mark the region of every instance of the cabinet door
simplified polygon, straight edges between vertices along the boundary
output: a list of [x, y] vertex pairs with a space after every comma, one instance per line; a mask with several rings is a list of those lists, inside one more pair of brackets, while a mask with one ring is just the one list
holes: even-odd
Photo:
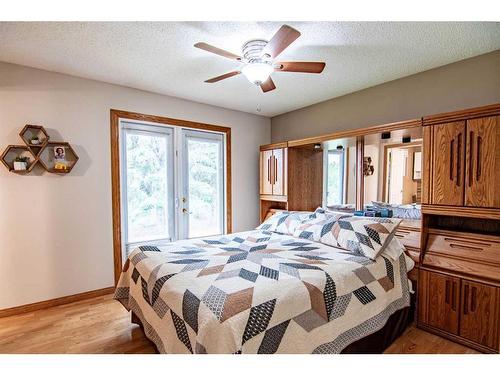
[[461, 306], [462, 314], [460, 320], [460, 336], [483, 345], [494, 349], [498, 349], [498, 303], [497, 288], [478, 283], [462, 280], [462, 301]]
[[438, 328], [450, 333], [458, 334], [460, 285], [460, 279], [432, 272], [422, 271], [420, 290], [420, 308], [425, 310], [419, 313], [421, 319], [425, 323], [433, 327]]
[[273, 167], [272, 163], [273, 157], [273, 150], [260, 151], [260, 194], [269, 195], [273, 195], [273, 186], [272, 182], [273, 174]]
[[285, 152], [286, 154], [286, 149], [281, 148], [279, 149], [273, 149], [273, 158], [272, 160], [274, 164], [273, 167], [273, 195], [286, 195], [286, 174], [285, 161], [286, 157]]
[[453, 205], [462, 206], [464, 202], [464, 173], [465, 151], [465, 121], [436, 125], [433, 126], [433, 154], [432, 177], [432, 204], [449, 205]]
[[500, 207], [500, 170], [500, 153], [498, 150], [500, 147], [500, 116], [494, 116], [492, 117], [480, 118], [467, 121], [467, 128], [466, 177], [465, 204], [469, 206], [484, 207]]

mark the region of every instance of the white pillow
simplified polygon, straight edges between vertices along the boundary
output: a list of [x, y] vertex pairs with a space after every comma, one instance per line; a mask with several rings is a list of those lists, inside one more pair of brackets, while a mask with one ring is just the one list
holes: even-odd
[[256, 228], [260, 230], [265, 230], [282, 234], [293, 235], [297, 227], [312, 214], [312, 212], [298, 211], [282, 211], [276, 213], [269, 218]]

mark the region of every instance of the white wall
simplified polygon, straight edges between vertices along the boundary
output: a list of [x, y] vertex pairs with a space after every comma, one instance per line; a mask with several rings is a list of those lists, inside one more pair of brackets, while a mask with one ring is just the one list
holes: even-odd
[[81, 158], [70, 175], [60, 176], [43, 173], [21, 176], [10, 173], [0, 164], [0, 309], [31, 303], [111, 286], [113, 282], [112, 224], [110, 160], [110, 108], [228, 126], [232, 128], [232, 163], [233, 231], [243, 231], [258, 225], [258, 146], [270, 142], [270, 120], [267, 118], [128, 88], [0, 62], [0, 144], [1, 152], [9, 144], [22, 144], [17, 134], [26, 123], [44, 125], [53, 139], [69, 141]]
[[419, 118], [423, 116], [493, 104], [500, 102], [500, 49], [493, 52], [457, 62], [385, 83], [273, 117], [272, 122], [272, 141], [277, 142], [321, 135], [349, 129], [356, 129], [393, 122]]

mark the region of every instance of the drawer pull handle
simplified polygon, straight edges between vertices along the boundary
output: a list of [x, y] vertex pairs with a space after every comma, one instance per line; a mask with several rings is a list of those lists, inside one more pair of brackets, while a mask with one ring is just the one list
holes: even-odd
[[447, 242], [457, 242], [475, 245], [486, 247], [491, 247], [491, 243], [486, 243], [475, 241], [467, 241], [467, 240], [452, 238], [446, 237], [443, 239]]
[[462, 249], [466, 250], [479, 251], [483, 251], [484, 249], [476, 247], [463, 245], [459, 244], [450, 243], [452, 244], [448, 245], [452, 248]]

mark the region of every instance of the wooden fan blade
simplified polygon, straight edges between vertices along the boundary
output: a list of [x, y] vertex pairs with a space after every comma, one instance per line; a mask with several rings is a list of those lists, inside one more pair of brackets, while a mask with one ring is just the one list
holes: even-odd
[[194, 47], [213, 53], [227, 58], [239, 61], [241, 60], [241, 57], [237, 55], [232, 53], [208, 44], [203, 42], [199, 42], [194, 45]]
[[228, 73], [209, 79], [204, 82], [208, 83], [214, 83], [222, 80], [228, 78], [232, 77], [241, 73], [240, 71], [233, 71]]
[[261, 88], [264, 93], [275, 89], [276, 87], [270, 76], [267, 80], [260, 85]]
[[291, 27], [287, 25], [283, 25], [272, 38], [268, 43], [262, 52], [269, 55], [271, 58], [275, 58], [293, 42], [301, 35], [300, 32]]
[[279, 62], [275, 68], [276, 71], [299, 72], [304, 73], [321, 73], [326, 65], [324, 62]]

